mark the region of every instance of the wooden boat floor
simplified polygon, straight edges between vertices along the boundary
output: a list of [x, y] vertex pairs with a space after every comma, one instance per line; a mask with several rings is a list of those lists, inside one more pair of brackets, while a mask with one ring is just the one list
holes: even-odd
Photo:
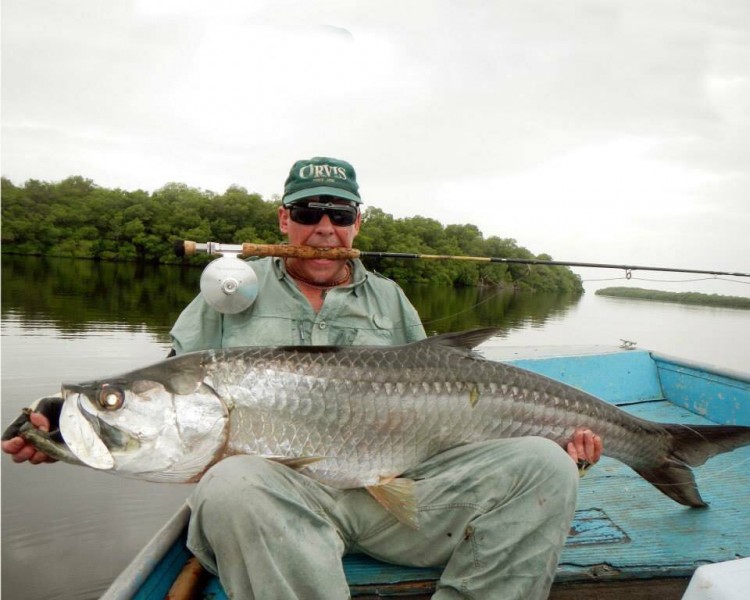
[[[559, 566], [555, 584], [550, 599], [621, 598], [627, 595], [630, 600], [657, 598], [661, 600], [680, 599], [694, 570], [703, 564], [750, 556], [750, 501], [746, 495], [750, 485], [750, 447], [713, 458], [709, 463], [695, 470], [698, 486], [710, 508], [694, 509], [680, 506], [659, 492], [629, 468], [615, 460], [604, 458], [581, 481], [577, 511]], [[433, 591], [441, 569], [408, 568], [385, 564], [361, 555], [348, 555], [343, 560], [353, 596], [361, 600], [402, 596], [427, 599]], [[687, 423], [711, 423], [707, 419], [662, 400], [627, 405], [625, 409], [639, 416], [655, 421]], [[219, 600], [227, 598], [215, 578], [204, 591], [204, 597]]]

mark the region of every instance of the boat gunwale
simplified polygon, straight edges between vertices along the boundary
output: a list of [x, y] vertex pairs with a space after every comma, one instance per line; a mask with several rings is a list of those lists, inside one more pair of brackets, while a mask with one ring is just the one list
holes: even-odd
[[101, 597], [100, 600], [130, 600], [135, 597], [141, 588], [182, 535], [189, 520], [190, 514], [190, 509], [186, 501], [178, 509], [153, 537], [146, 544], [117, 577]]
[[702, 372], [708, 374], [736, 380], [741, 382], [750, 384], [750, 371], [746, 372], [735, 369], [724, 368], [711, 364], [677, 357], [659, 352], [649, 351], [651, 357], [657, 365], [658, 369], [660, 362], [669, 364]]

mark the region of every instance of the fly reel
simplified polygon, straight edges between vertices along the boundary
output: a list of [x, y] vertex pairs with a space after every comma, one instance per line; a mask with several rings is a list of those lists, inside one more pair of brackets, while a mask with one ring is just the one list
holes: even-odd
[[224, 314], [236, 314], [250, 307], [257, 297], [259, 288], [257, 276], [251, 266], [234, 253], [220, 257], [208, 264], [201, 275], [200, 284], [201, 292], [205, 300], [211, 307]]

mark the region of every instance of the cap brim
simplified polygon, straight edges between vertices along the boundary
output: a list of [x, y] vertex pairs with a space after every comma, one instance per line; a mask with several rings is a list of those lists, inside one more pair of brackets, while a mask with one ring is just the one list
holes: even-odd
[[325, 186], [309, 188], [287, 195], [283, 197], [282, 201], [285, 206], [289, 205], [301, 200], [314, 196], [328, 195], [349, 200], [357, 204], [361, 204], [362, 200], [354, 194], [340, 188]]

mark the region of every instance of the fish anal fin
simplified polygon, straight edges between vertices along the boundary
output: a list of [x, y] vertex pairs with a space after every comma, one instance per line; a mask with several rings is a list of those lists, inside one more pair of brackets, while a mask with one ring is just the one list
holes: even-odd
[[366, 486], [367, 491], [372, 495], [374, 499], [402, 523], [414, 529], [419, 529], [416, 497], [415, 492], [415, 482], [407, 478], [388, 478], [376, 485]]
[[267, 459], [282, 464], [295, 470], [298, 470], [327, 458], [323, 456], [305, 456], [295, 457], [273, 456], [263, 456]]
[[662, 492], [680, 504], [696, 508], [703, 508], [709, 506], [703, 500], [697, 488], [693, 473], [689, 467], [676, 461], [669, 461], [655, 467], [636, 469], [636, 472]]

